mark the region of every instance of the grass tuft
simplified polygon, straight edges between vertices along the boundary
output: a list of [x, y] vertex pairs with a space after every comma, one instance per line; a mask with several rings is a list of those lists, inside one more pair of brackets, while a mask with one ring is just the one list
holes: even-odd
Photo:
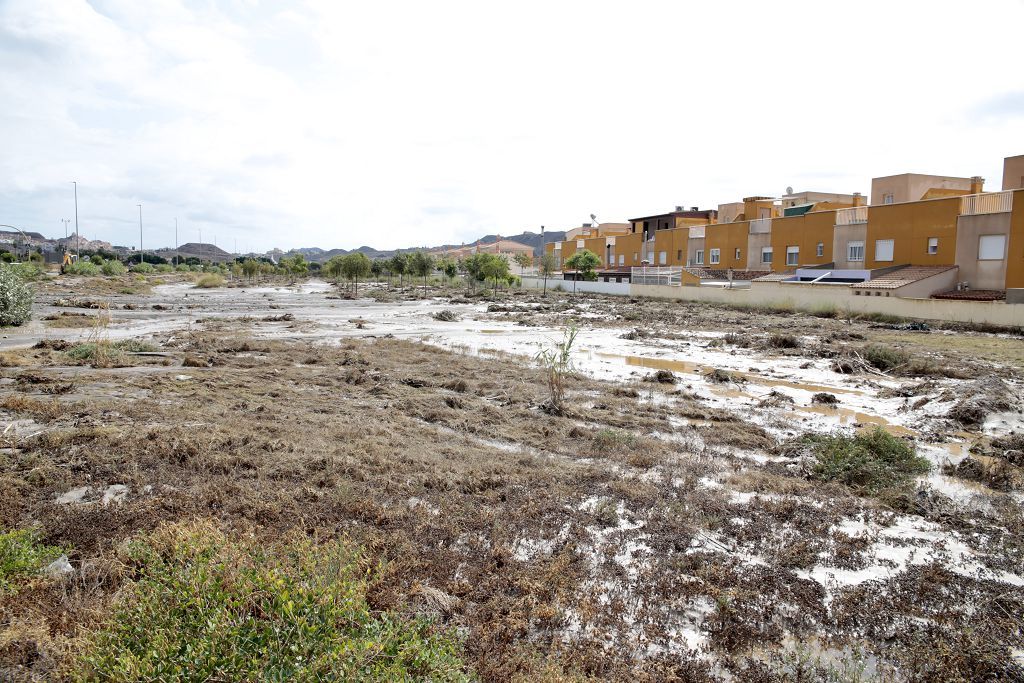
[[198, 279], [195, 286], [198, 288], [215, 288], [222, 287], [225, 281], [223, 277], [217, 274], [206, 274]]

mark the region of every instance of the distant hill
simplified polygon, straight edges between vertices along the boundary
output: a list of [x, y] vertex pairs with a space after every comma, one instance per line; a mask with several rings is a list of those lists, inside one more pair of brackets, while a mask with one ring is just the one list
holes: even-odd
[[[233, 258], [230, 253], [212, 244], [204, 243], [190, 243], [181, 244], [176, 250], [181, 256], [188, 257], [193, 256], [208, 259], [212, 258], [220, 260], [229, 260]], [[174, 253], [173, 249], [167, 251]]]
[[[389, 258], [400, 252], [415, 251], [419, 248], [406, 248], [395, 250], [380, 250], [367, 246], [362, 246], [354, 250], [336, 249], [326, 250], [316, 247], [301, 248], [292, 250], [288, 254], [301, 253], [308, 260], [322, 263], [338, 255], [344, 255], [353, 251], [364, 253], [369, 259]], [[543, 251], [543, 243], [561, 241], [565, 239], [565, 231], [544, 232], [543, 238], [539, 233], [525, 232], [515, 235], [500, 235], [501, 239], [519, 242], [533, 247], [535, 255], [539, 256]], [[498, 241], [499, 235], [494, 234], [484, 236], [478, 240], [464, 244], [447, 244], [426, 248], [431, 251], [450, 249], [456, 249], [473, 243], [490, 244]]]

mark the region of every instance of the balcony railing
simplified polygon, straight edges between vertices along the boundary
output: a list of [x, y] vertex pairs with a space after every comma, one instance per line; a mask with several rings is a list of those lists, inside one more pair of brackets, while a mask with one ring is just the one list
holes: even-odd
[[771, 232], [772, 218], [760, 218], [751, 220], [749, 224], [749, 234], [766, 234]]
[[1013, 191], [1004, 191], [1002, 192], [977, 194], [962, 196], [961, 200], [960, 215], [977, 215], [1011, 212]]
[[857, 206], [855, 207], [845, 208], [836, 210], [835, 225], [840, 226], [863, 224], [868, 222], [868, 206]]
[[630, 282], [636, 284], [681, 286], [682, 282], [682, 267], [665, 267], [643, 266], [641, 267], [632, 267]]

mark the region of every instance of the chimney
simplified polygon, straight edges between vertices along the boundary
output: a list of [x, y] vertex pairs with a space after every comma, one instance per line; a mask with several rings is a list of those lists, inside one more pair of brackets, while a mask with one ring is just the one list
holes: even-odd
[[970, 180], [971, 183], [970, 188], [970, 194], [979, 194], [983, 192], [984, 178], [980, 176], [973, 176]]
[[852, 204], [855, 207], [864, 206], [864, 199], [863, 195], [859, 192], [853, 193]]

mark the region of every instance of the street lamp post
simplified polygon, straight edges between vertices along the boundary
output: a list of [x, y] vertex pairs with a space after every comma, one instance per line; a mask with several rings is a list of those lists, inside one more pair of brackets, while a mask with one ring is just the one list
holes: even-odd
[[541, 266], [544, 272], [543, 296], [547, 297], [546, 296], [547, 274], [547, 268], [544, 260], [546, 256], [546, 244], [544, 238], [545, 227], [542, 224], [541, 229], [542, 247]]
[[78, 215], [77, 190], [77, 181], [72, 181], [74, 188], [75, 212], [76, 234], [76, 246], [77, 258], [80, 258], [80, 237]]
[[144, 263], [143, 238], [142, 208], [141, 204], [138, 205], [139, 211], [140, 240], [140, 264]]

